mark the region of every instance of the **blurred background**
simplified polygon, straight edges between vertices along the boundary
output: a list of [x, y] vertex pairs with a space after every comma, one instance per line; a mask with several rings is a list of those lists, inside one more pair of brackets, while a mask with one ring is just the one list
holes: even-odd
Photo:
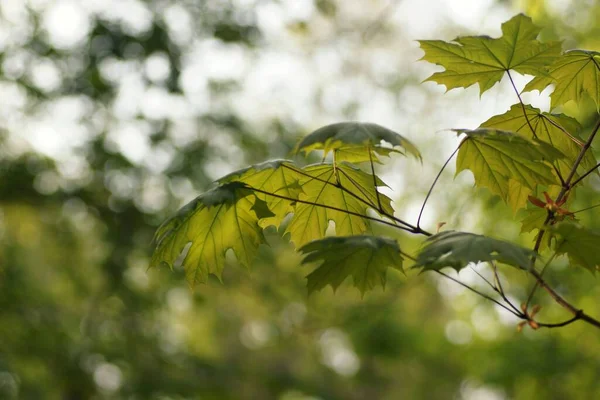
[[[228, 172], [265, 159], [286, 157], [299, 138], [322, 125], [347, 120], [375, 121], [411, 139], [424, 152], [424, 164], [396, 156], [379, 169], [400, 216], [414, 222], [429, 183], [458, 142], [448, 128], [472, 128], [518, 101], [506, 80], [479, 98], [478, 87], [448, 92], [432, 83], [419, 83], [437, 68], [421, 61], [417, 39], [451, 39], [460, 34], [500, 35], [500, 23], [523, 11], [544, 28], [543, 39], [565, 38], [564, 47], [600, 50], [600, 5], [592, 0], [512, 1], [476, 0], [151, 0], [0, 0], [0, 399], [467, 399], [600, 399], [600, 337], [596, 329], [579, 322], [562, 329], [517, 332], [515, 319], [452, 282], [428, 275], [389, 273], [387, 288], [364, 296], [348, 285], [307, 297], [304, 277], [307, 273], [287, 242], [273, 234], [250, 272], [231, 259], [222, 277], [190, 291], [180, 270], [148, 269], [152, 232], [165, 218]], [[519, 236], [520, 225], [509, 209], [482, 190], [475, 190], [470, 172], [454, 177], [450, 167], [439, 184], [422, 220], [429, 231], [441, 220], [451, 229], [463, 229], [531, 243], [531, 236]], [[600, 284], [585, 271], [572, 269], [560, 258], [549, 272], [549, 280], [571, 301], [597, 317], [600, 313]], [[525, 298], [532, 282], [521, 273], [505, 270], [505, 287], [517, 304]], [[539, 292], [534, 302], [544, 305], [539, 319], [558, 323], [569, 316]], [[594, 176], [576, 199], [577, 209], [596, 203], [600, 180]], [[593, 104], [563, 109], [588, 128], [596, 117]], [[525, 101], [548, 110], [548, 93], [525, 94]], [[593, 210], [579, 215], [589, 226], [600, 227], [599, 213]], [[414, 238], [400, 236], [402, 247], [411, 251], [419, 245]], [[479, 286], [473, 271], [464, 269], [459, 279]], [[517, 84], [523, 86], [529, 77], [518, 77]]]

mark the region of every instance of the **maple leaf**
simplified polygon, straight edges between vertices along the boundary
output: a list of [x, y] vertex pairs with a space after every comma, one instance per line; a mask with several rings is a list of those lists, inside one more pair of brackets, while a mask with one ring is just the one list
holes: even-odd
[[523, 92], [536, 90], [541, 91], [551, 84], [556, 85], [551, 95], [551, 107], [555, 107], [571, 101], [580, 102], [583, 94], [587, 93], [594, 102], [600, 111], [600, 52], [581, 50], [571, 50], [566, 52], [552, 64], [547, 68], [547, 73], [536, 77], [525, 86]]
[[254, 192], [257, 198], [264, 202], [270, 213], [261, 213], [260, 217], [259, 225], [264, 228], [271, 225], [279, 227], [284, 218], [293, 211], [293, 200], [297, 199], [302, 190], [299, 181], [303, 176], [302, 171], [289, 160], [277, 159], [253, 165], [233, 172], [219, 179], [218, 182], [222, 184], [229, 182], [243, 182], [253, 189], [257, 189], [280, 196], [282, 197], [271, 196], [264, 193]]
[[258, 224], [258, 217], [252, 209], [254, 205], [252, 193], [245, 184], [238, 182], [230, 182], [215, 188], [199, 196], [185, 206], [173, 217], [166, 221], [157, 229], [154, 241], [157, 244], [149, 266], [153, 267], [165, 264], [172, 268], [178, 259], [183, 256], [182, 264], [185, 270], [186, 278], [190, 286], [207, 281], [209, 274], [213, 274], [220, 278], [225, 262], [225, 252], [232, 248], [238, 260], [244, 266], [249, 267], [261, 243], [265, 243], [262, 229]]
[[454, 130], [459, 133], [464, 133], [468, 136], [462, 142], [458, 153], [456, 174], [466, 169], [471, 170], [474, 176], [476, 185], [487, 188], [494, 194], [498, 195], [515, 210], [523, 206], [527, 197], [538, 184], [559, 184], [549, 163], [563, 157], [563, 154], [551, 146], [538, 140], [526, 138], [516, 133], [483, 128], [475, 130]]
[[[349, 164], [340, 164], [335, 167], [331, 164], [318, 164], [305, 167], [302, 171], [306, 174], [299, 181], [303, 191], [299, 196], [299, 200], [294, 209], [294, 214], [287, 227], [286, 233], [290, 233], [292, 242], [298, 247], [312, 240], [324, 237], [330, 220], [334, 222], [336, 234], [341, 236], [350, 235], [359, 235], [371, 230], [366, 218], [368, 208], [377, 208], [378, 204], [377, 195], [385, 212], [393, 216], [393, 211], [390, 198], [375, 191], [373, 176]], [[386, 185], [377, 178], [377, 186]], [[338, 211], [318, 205], [333, 207], [343, 211]], [[340, 186], [346, 189], [342, 190]]]
[[[566, 156], [557, 160], [557, 166], [563, 177], [568, 176], [574, 162], [581, 150], [581, 141], [577, 133], [581, 128], [580, 124], [574, 119], [563, 114], [554, 114], [543, 112], [529, 105], [514, 104], [506, 113], [492, 117], [483, 123], [481, 127], [515, 132], [529, 139], [535, 138], [552, 146]], [[586, 152], [581, 164], [582, 169], [588, 170], [597, 163], [592, 152]], [[529, 123], [534, 130], [530, 128]]]
[[478, 82], [481, 95], [501, 80], [504, 74], [510, 70], [532, 75], [546, 74], [545, 67], [554, 61], [561, 51], [561, 42], [542, 43], [536, 39], [541, 29], [534, 25], [529, 17], [519, 14], [501, 25], [503, 35], [499, 38], [491, 38], [487, 36], [472, 36], [458, 37], [451, 42], [436, 40], [425, 40], [419, 41], [421, 48], [426, 52], [422, 59], [444, 67], [445, 71], [435, 73], [425, 81], [433, 81], [446, 86], [448, 90], [460, 87], [468, 87]]
[[307, 283], [309, 294], [330, 285], [335, 291], [347, 277], [352, 276], [354, 286], [359, 289], [362, 295], [367, 291], [379, 285], [385, 288], [387, 268], [391, 267], [402, 271], [402, 257], [397, 242], [391, 239], [372, 236], [361, 235], [345, 237], [329, 237], [311, 242], [301, 247], [298, 252], [306, 254], [301, 264], [307, 264], [320, 261], [321, 265], [307, 276]]
[[452, 231], [445, 231], [432, 236], [426, 240], [425, 245], [418, 255], [414, 268], [423, 268], [423, 270], [439, 270], [445, 267], [451, 267], [459, 271], [470, 263], [497, 261], [523, 269], [528, 269], [531, 255], [536, 254], [530, 250], [509, 242], [471, 233]]
[[577, 223], [564, 221], [556, 224], [552, 227], [552, 232], [556, 238], [556, 250], [558, 254], [567, 254], [569, 259], [572, 264], [581, 266], [593, 273], [600, 271], [600, 233], [589, 230]]
[[398, 146], [408, 153], [421, 160], [420, 152], [410, 141], [399, 134], [385, 127], [372, 123], [350, 122], [343, 122], [329, 125], [320, 128], [303, 138], [296, 147], [295, 151], [298, 152], [302, 151], [307, 154], [314, 150], [323, 150], [326, 154], [333, 150], [341, 150], [342, 152], [357, 153], [361, 155], [347, 155], [343, 160], [354, 162], [359, 158], [360, 162], [369, 160], [369, 155], [368, 151], [376, 151], [383, 155], [387, 155], [391, 152], [380, 145], [383, 140], [393, 146]]

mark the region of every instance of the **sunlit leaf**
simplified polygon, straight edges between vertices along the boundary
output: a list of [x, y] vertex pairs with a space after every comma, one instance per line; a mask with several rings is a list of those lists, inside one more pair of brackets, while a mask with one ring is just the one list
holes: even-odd
[[158, 229], [155, 235], [156, 247], [151, 262], [152, 267], [164, 264], [172, 268], [183, 252], [185, 248], [189, 246], [182, 263], [188, 283], [192, 286], [198, 283], [206, 282], [210, 273], [220, 277], [225, 263], [225, 254], [228, 249], [232, 249], [241, 264], [248, 267], [255, 256], [259, 246], [264, 240], [262, 229], [258, 224], [258, 218], [253, 209], [255, 197], [245, 184], [238, 182], [224, 184], [201, 195], [186, 205], [172, 218], [166, 221]]
[[[342, 164], [335, 167], [331, 164], [319, 164], [305, 167], [302, 171], [309, 176], [301, 177], [300, 182], [303, 191], [298, 197], [302, 201], [334, 207], [343, 211], [338, 211], [300, 202], [296, 204], [293, 217], [287, 227], [286, 232], [290, 233], [292, 242], [298, 247], [312, 240], [324, 237], [330, 220], [334, 222], [336, 234], [341, 236], [350, 235], [357, 235], [370, 231], [369, 221], [362, 217], [366, 215], [368, 209], [377, 207], [377, 193], [374, 187], [373, 176], [347, 164]], [[387, 214], [394, 215], [390, 200], [386, 195], [378, 194], [383, 209]], [[383, 182], [377, 178], [377, 186], [384, 186]], [[340, 186], [348, 190], [342, 190]]]
[[571, 263], [585, 268], [593, 273], [600, 270], [600, 233], [589, 230], [575, 222], [565, 221], [555, 224], [552, 228], [552, 232], [555, 236], [556, 240], [556, 246], [555, 250], [560, 254], [567, 254]]
[[314, 262], [321, 262], [320, 266], [307, 276], [307, 284], [309, 293], [320, 290], [329, 284], [335, 291], [347, 277], [351, 276], [355, 287], [359, 289], [362, 295], [367, 291], [379, 285], [385, 288], [387, 268], [391, 267], [402, 271], [402, 257], [397, 242], [386, 238], [361, 235], [363, 236], [337, 237], [330, 237], [310, 242], [299, 249], [300, 253], [307, 254], [302, 261], [303, 265]]
[[498, 38], [491, 38], [487, 36], [472, 36], [458, 37], [452, 43], [439, 40], [424, 40], [419, 42], [425, 53], [422, 59], [444, 67], [445, 71], [435, 73], [426, 80], [445, 85], [449, 89], [460, 87], [468, 87], [478, 82], [481, 94], [493, 86], [510, 70], [514, 70], [520, 73], [534, 75], [545, 74], [545, 67], [554, 61], [561, 51], [561, 42], [542, 43], [536, 39], [540, 29], [534, 25], [529, 17], [520, 14], [502, 24], [502, 36]]
[[361, 146], [346, 146], [335, 150], [335, 159], [336, 163], [349, 162], [349, 163], [358, 164], [372, 161], [375, 163], [381, 163], [379, 156], [388, 156], [392, 153], [405, 154], [393, 148], [378, 146], [372, 148]]
[[[525, 105], [525, 115], [521, 104], [515, 104], [504, 114], [492, 117], [482, 124], [481, 127], [516, 132], [529, 139], [534, 139], [533, 131], [538, 139], [554, 147], [566, 156], [557, 160], [557, 166], [563, 177], [568, 176], [572, 166], [581, 149], [581, 141], [577, 133], [582, 128], [576, 120], [563, 114], [554, 114], [543, 112], [529, 105]], [[587, 152], [581, 164], [582, 170], [588, 170], [596, 164], [595, 158], [592, 152]], [[533, 132], [529, 125], [527, 119], [531, 125]]]
[[600, 106], [600, 52], [581, 50], [572, 50], [567, 52], [555, 60], [553, 64], [548, 67], [548, 72], [546, 75], [537, 77], [526, 85], [523, 91], [531, 91], [536, 90], [541, 91], [551, 84], [556, 85], [551, 95], [551, 106], [555, 107], [572, 100], [580, 102], [584, 93], [587, 93], [595, 103], [598, 109]]
[[521, 229], [521, 233], [527, 233], [532, 231], [536, 229], [538, 230], [543, 227], [545, 222], [548, 215], [548, 211], [543, 208], [533, 207], [529, 207], [523, 211], [524, 215], [523, 219], [521, 221], [522, 224]]
[[294, 165], [292, 161], [286, 160], [271, 160], [259, 164], [253, 165], [248, 167], [231, 173], [219, 180], [220, 183], [233, 182], [237, 181], [242, 182], [255, 189], [258, 189], [293, 200], [289, 200], [282, 198], [268, 195], [263, 193], [255, 192], [256, 197], [265, 202], [271, 215], [261, 213], [259, 222], [260, 226], [265, 227], [272, 225], [278, 227], [286, 216], [293, 211], [292, 202], [297, 199], [302, 190], [299, 181], [303, 176], [299, 168]]
[[445, 231], [437, 234], [427, 239], [423, 248], [417, 257], [415, 268], [422, 268], [426, 270], [439, 270], [445, 267], [451, 267], [458, 271], [471, 263], [497, 261], [519, 268], [528, 269], [530, 257], [534, 254], [532, 251], [509, 242], [471, 233], [452, 231]]
[[344, 149], [349, 147], [370, 148], [374, 149], [379, 146], [383, 140], [393, 146], [399, 146], [404, 151], [420, 159], [421, 157], [420, 152], [410, 141], [399, 134], [385, 127], [372, 123], [350, 122], [343, 122], [325, 126], [304, 137], [296, 147], [296, 152], [303, 152], [307, 154], [314, 150], [322, 150], [326, 153], [333, 150], [340, 149]]
[[[515, 133], [481, 128], [476, 130], [456, 130], [467, 135], [462, 144], [457, 157], [457, 174], [466, 169], [471, 170], [474, 176], [476, 185], [487, 188], [494, 194], [498, 195], [515, 210], [523, 206], [528, 190], [534, 190], [538, 184], [550, 185], [559, 183], [549, 163], [563, 157], [562, 153], [545, 143], [537, 140], [531, 140]], [[518, 189], [518, 194], [509, 191]], [[509, 179], [514, 181], [509, 187]]]

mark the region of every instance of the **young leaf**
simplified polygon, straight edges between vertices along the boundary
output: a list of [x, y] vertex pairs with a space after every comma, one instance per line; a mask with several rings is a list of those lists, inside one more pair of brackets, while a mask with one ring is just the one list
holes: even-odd
[[585, 268], [593, 273], [600, 270], [600, 234], [589, 230], [574, 222], [563, 221], [558, 223], [553, 226], [552, 231], [557, 238], [556, 247], [556, 251], [560, 254], [567, 254], [571, 263]]
[[[302, 171], [308, 176], [302, 176], [300, 183], [303, 191], [299, 196], [300, 200], [315, 204], [297, 203], [294, 210], [294, 214], [286, 230], [291, 235], [291, 239], [298, 247], [312, 240], [324, 237], [330, 220], [334, 222], [336, 234], [341, 236], [348, 235], [358, 235], [370, 230], [367, 219], [361, 217], [367, 214], [367, 208], [377, 208], [377, 193], [373, 185], [373, 176], [347, 164], [342, 164], [335, 167], [331, 164], [318, 164], [305, 167]], [[390, 199], [386, 195], [378, 194], [383, 210], [393, 216], [393, 210]], [[347, 211], [353, 214], [320, 207], [319, 204]], [[384, 186], [383, 182], [377, 178], [377, 186]]]
[[543, 227], [549, 212], [545, 209], [536, 207], [530, 207], [524, 210], [524, 217], [521, 221], [522, 224], [521, 229], [521, 233], [526, 233], [530, 232], [535, 229], [539, 230]]
[[382, 141], [387, 142], [393, 146], [399, 146], [408, 153], [419, 159], [421, 158], [420, 152], [410, 141], [399, 134], [385, 127], [372, 123], [350, 122], [343, 122], [325, 126], [313, 132], [305, 137], [296, 147], [296, 152], [302, 151], [307, 154], [314, 150], [322, 150], [326, 153], [333, 150], [351, 147], [357, 147], [365, 150], [370, 149], [375, 150], [379, 152], [380, 145]]
[[437, 234], [427, 239], [424, 247], [417, 257], [415, 268], [421, 267], [425, 270], [439, 270], [445, 267], [451, 267], [458, 271], [471, 263], [491, 261], [498, 261], [518, 268], [529, 269], [529, 259], [535, 253], [530, 250], [509, 242], [499, 240], [476, 234], [453, 231], [446, 231]]
[[571, 100], [578, 102], [581, 100], [583, 93], [587, 93], [595, 103], [598, 109], [600, 109], [600, 52], [581, 50], [572, 50], [566, 52], [559, 58], [555, 60], [553, 64], [548, 67], [548, 73], [535, 78], [526, 85], [523, 91], [544, 90], [547, 86], [554, 83], [555, 87], [551, 95], [551, 106], [554, 107], [561, 105]]
[[285, 216], [293, 211], [292, 203], [302, 191], [299, 181], [303, 176], [301, 170], [295, 166], [292, 161], [279, 159], [277, 160], [272, 160], [258, 164], [233, 172], [218, 180], [219, 183], [236, 182], [242, 182], [255, 189], [259, 189], [274, 194], [288, 198], [293, 200], [288, 200], [258, 192], [254, 192], [256, 197], [265, 203], [271, 215], [261, 213], [260, 217], [259, 225], [265, 228], [271, 225], [279, 227]]
[[201, 195], [186, 205], [172, 218], [164, 222], [157, 230], [155, 237], [156, 248], [151, 260], [151, 267], [165, 264], [172, 268], [188, 244], [189, 247], [183, 262], [187, 280], [191, 287], [198, 283], [206, 282], [210, 273], [220, 277], [225, 263], [225, 254], [228, 249], [232, 249], [240, 263], [248, 268], [256, 253], [259, 245], [265, 242], [261, 227], [257, 224], [258, 218], [252, 209], [254, 196], [244, 183], [233, 182], [224, 184]]
[[321, 262], [320, 266], [307, 276], [307, 283], [309, 294], [330, 285], [335, 291], [347, 277], [352, 276], [354, 285], [364, 295], [366, 291], [371, 290], [378, 284], [385, 288], [387, 267], [391, 267], [403, 271], [402, 266], [403, 259], [396, 241], [386, 238], [361, 235], [363, 236], [335, 237], [330, 237], [310, 242], [299, 249], [300, 253], [307, 254], [302, 261], [302, 265], [314, 262]]
[[503, 35], [496, 39], [485, 36], [474, 36], [458, 37], [452, 43], [438, 40], [424, 40], [419, 42], [425, 53], [422, 59], [444, 67], [445, 71], [435, 73], [425, 81], [433, 81], [446, 86], [448, 90], [459, 87], [468, 87], [478, 82], [482, 94], [500, 81], [506, 71], [513, 70], [524, 74], [537, 75], [546, 73], [545, 68], [560, 54], [561, 48], [560, 42], [543, 43], [536, 40], [540, 29], [534, 25], [529, 17], [520, 14], [502, 24]]
[[[541, 141], [528, 139], [516, 133], [483, 128], [475, 130], [455, 130], [467, 135], [462, 144], [458, 153], [456, 174], [466, 169], [472, 170], [476, 185], [487, 188], [494, 194], [498, 195], [515, 210], [524, 206], [524, 196], [528, 190], [534, 190], [538, 184], [559, 184], [549, 163], [565, 156], [549, 145]], [[509, 180], [514, 180], [513, 184], [509, 185]], [[510, 192], [517, 189], [518, 193]]]
[[[534, 135], [527, 121], [531, 124], [535, 133], [535, 137], [562, 152], [566, 157], [557, 159], [557, 166], [563, 177], [567, 176], [581, 149], [581, 141], [577, 134], [581, 127], [576, 120], [563, 114], [552, 114], [543, 112], [529, 105], [525, 105], [526, 120], [521, 104], [515, 104], [504, 114], [492, 117], [482, 124], [481, 128], [490, 128], [515, 132], [529, 139], [533, 139]], [[592, 168], [596, 163], [592, 152], [587, 152], [581, 165], [584, 170]]]

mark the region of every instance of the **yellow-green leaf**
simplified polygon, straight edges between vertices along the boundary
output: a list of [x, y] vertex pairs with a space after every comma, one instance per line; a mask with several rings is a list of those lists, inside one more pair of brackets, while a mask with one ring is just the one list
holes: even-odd
[[335, 291], [346, 278], [351, 276], [355, 287], [359, 289], [362, 295], [378, 285], [385, 288], [387, 268], [391, 267], [402, 271], [402, 257], [397, 242], [391, 239], [372, 236], [360, 235], [362, 236], [336, 237], [330, 237], [310, 242], [299, 249], [300, 252], [306, 254], [301, 264], [320, 262], [320, 266], [307, 276], [307, 284], [309, 293], [322, 289], [329, 284]]
[[556, 251], [560, 254], [567, 254], [571, 263], [585, 268], [593, 273], [600, 271], [600, 233], [589, 230], [577, 223], [564, 221], [558, 223], [553, 226], [552, 231], [556, 238]]
[[252, 211], [254, 196], [244, 183], [232, 182], [224, 184], [201, 195], [186, 205], [172, 218], [166, 221], [158, 228], [155, 237], [156, 246], [151, 262], [151, 267], [165, 264], [172, 268], [184, 251], [188, 247], [182, 262], [188, 283], [192, 286], [198, 283], [206, 282], [210, 273], [220, 277], [225, 264], [225, 254], [228, 249], [232, 249], [241, 264], [248, 267], [255, 256], [260, 244], [265, 242], [256, 212]]
[[[347, 151], [349, 147], [356, 147], [360, 149], [371, 149], [379, 152], [381, 142], [384, 141], [394, 146], [399, 146], [406, 152], [420, 159], [421, 155], [417, 148], [407, 139], [401, 135], [385, 127], [372, 123], [350, 122], [344, 122], [328, 125], [318, 129], [305, 137], [296, 147], [296, 152], [303, 152], [307, 154], [314, 150], [322, 150], [326, 153], [333, 150], [340, 149]], [[368, 160], [368, 152], [366, 155]]]
[[[471, 170], [474, 176], [476, 185], [487, 188], [494, 194], [498, 195], [515, 209], [524, 206], [524, 189], [535, 190], [538, 184], [550, 185], [559, 184], [549, 163], [565, 156], [544, 142], [528, 139], [516, 133], [483, 128], [475, 130], [456, 130], [467, 135], [461, 144], [457, 159], [457, 174], [466, 169]], [[511, 189], [520, 191], [516, 194], [511, 193]], [[509, 188], [509, 180], [514, 180], [513, 184]]]
[[[533, 139], [535, 135], [540, 140], [559, 150], [566, 157], [557, 159], [557, 167], [565, 179], [568, 175], [574, 162], [581, 150], [581, 141], [577, 132], [582, 128], [576, 120], [563, 114], [554, 114], [543, 112], [529, 105], [524, 106], [525, 114], [520, 104], [515, 104], [504, 114], [492, 117], [482, 124], [481, 127], [510, 131], [518, 133], [527, 138]], [[582, 170], [588, 170], [596, 164], [595, 158], [592, 152], [587, 152], [581, 164]]]
[[292, 203], [302, 191], [299, 181], [303, 176], [301, 170], [294, 165], [292, 161], [279, 159], [268, 161], [245, 168], [231, 173], [219, 180], [220, 183], [233, 182], [237, 181], [245, 183], [251, 188], [260, 190], [287, 198], [287, 199], [268, 195], [263, 193], [255, 192], [256, 197], [265, 202], [271, 215], [265, 213], [261, 213], [259, 223], [263, 228], [271, 225], [279, 227], [285, 216], [293, 211]]
[[556, 57], [560, 54], [561, 46], [560, 42], [543, 43], [536, 40], [540, 29], [534, 25], [529, 17], [520, 14], [502, 24], [502, 36], [498, 38], [491, 38], [487, 36], [474, 36], [458, 37], [452, 43], [438, 40], [427, 40], [419, 41], [421, 48], [426, 52], [422, 59], [444, 67], [445, 71], [435, 73], [426, 80], [445, 85], [449, 89], [460, 87], [468, 87], [476, 83], [479, 84], [481, 94], [501, 80], [505, 72], [514, 70], [520, 73], [534, 75], [545, 74], [545, 67], [553, 62]]
[[[304, 176], [299, 180], [303, 191], [298, 198], [304, 202], [298, 202], [294, 209], [294, 214], [286, 230], [291, 236], [291, 240], [298, 247], [312, 240], [324, 237], [330, 220], [334, 222], [336, 234], [341, 236], [350, 235], [358, 235], [370, 231], [369, 221], [362, 216], [367, 216], [367, 210], [378, 206], [376, 190], [374, 186], [373, 175], [367, 173], [348, 164], [341, 164], [334, 168], [333, 164], [318, 164], [305, 167], [302, 171], [308, 176]], [[390, 198], [379, 193], [379, 200], [384, 211], [389, 215], [393, 215]], [[341, 211], [324, 208], [316, 205], [324, 205], [337, 208]], [[383, 182], [377, 178], [377, 186], [384, 186]]]
[[600, 52], [582, 50], [572, 50], [566, 52], [551, 65], [548, 68], [548, 74], [536, 77], [523, 88], [523, 92], [536, 90], [541, 91], [551, 84], [555, 84], [555, 88], [551, 95], [551, 106], [556, 107], [572, 100], [576, 102], [581, 101], [582, 95], [586, 92], [595, 103], [598, 109], [600, 109]]
[[509, 242], [495, 239], [481, 235], [471, 233], [452, 231], [446, 231], [437, 234], [427, 239], [423, 248], [417, 257], [416, 263], [413, 268], [423, 268], [423, 270], [439, 270], [445, 267], [451, 267], [458, 271], [471, 263], [496, 261], [522, 269], [528, 269], [530, 257], [535, 253], [530, 250]]

